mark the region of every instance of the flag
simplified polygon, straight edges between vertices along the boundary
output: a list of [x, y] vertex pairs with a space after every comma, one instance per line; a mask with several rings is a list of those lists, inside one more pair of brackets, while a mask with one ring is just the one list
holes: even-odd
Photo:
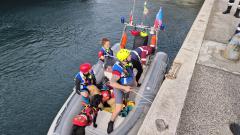
[[156, 28], [156, 29], [160, 27], [162, 25], [163, 15], [162, 7], [161, 6], [156, 16], [156, 18], [154, 24], [154, 28]]
[[147, 2], [145, 0], [144, 7], [143, 14], [146, 15], [150, 12], [149, 11], [147, 7]]
[[160, 9], [157, 15], [157, 19], [159, 22], [159, 26], [163, 25], [162, 24], [163, 16], [163, 12], [161, 6]]

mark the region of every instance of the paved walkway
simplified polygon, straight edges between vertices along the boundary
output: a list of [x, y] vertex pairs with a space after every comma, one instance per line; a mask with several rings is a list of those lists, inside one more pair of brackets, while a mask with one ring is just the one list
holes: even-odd
[[197, 64], [195, 68], [192, 80], [181, 116], [179, 126], [177, 132], [178, 135], [232, 135], [229, 129], [229, 124], [236, 121], [240, 116], [240, 84], [239, 86], [240, 80], [240, 76], [225, 71], [210, 67]]
[[[221, 13], [226, 9], [228, 0], [205, 0], [204, 4], [198, 15], [179, 52], [175, 59], [172, 67], [173, 71], [176, 75], [176, 79], [166, 79], [163, 83], [145, 119], [137, 135], [176, 135], [174, 134], [183, 135], [233, 135], [229, 129], [229, 124], [233, 122], [240, 122], [240, 62], [232, 62], [221, 57], [220, 50], [224, 49], [229, 39], [233, 34], [240, 19], [236, 19], [233, 15], [236, 10], [239, 0], [235, 0], [235, 4], [230, 14], [224, 15]], [[179, 68], [179, 70], [174, 70], [175, 68]], [[174, 66], [174, 64], [180, 66]]]
[[213, 8], [207, 28], [196, 66], [195, 67], [194, 72], [187, 95], [184, 107], [180, 118], [180, 122], [178, 126], [177, 133], [179, 135], [232, 135], [229, 129], [229, 123], [240, 121], [240, 62], [235, 62], [229, 61], [221, 57], [220, 50], [224, 49], [229, 39], [233, 34], [240, 20], [233, 17], [238, 1], [234, 1], [237, 2], [229, 15], [223, 15], [222, 12], [226, 9], [226, 5], [227, 1], [223, 0], [217, 0]]

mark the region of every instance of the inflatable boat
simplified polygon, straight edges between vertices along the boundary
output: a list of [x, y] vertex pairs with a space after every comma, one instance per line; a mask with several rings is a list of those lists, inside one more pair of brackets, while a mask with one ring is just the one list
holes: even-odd
[[[147, 58], [147, 63], [140, 78], [141, 86], [135, 88], [134, 92], [130, 92], [130, 100], [134, 101], [135, 105], [129, 113], [124, 117], [118, 116], [114, 124], [114, 130], [110, 135], [135, 135], [139, 129], [159, 89], [164, 79], [167, 66], [168, 62], [168, 57], [166, 53], [162, 52], [156, 52], [152, 55]], [[75, 116], [80, 113], [83, 107], [81, 103], [81, 99], [79, 95], [75, 92], [75, 88], [73, 88], [73, 91], [64, 104], [54, 119], [52, 123], [48, 132], [48, 135], [71, 135], [73, 126], [72, 121]], [[99, 125], [95, 128], [91, 125], [85, 128], [86, 135], [107, 135], [107, 127], [111, 116], [111, 112], [105, 111], [98, 111], [98, 115], [96, 123]], [[127, 23], [123, 22], [125, 25], [123, 34], [121, 42], [116, 44], [112, 48], [114, 55], [121, 48], [126, 47], [123, 45], [124, 39], [125, 34], [127, 28], [135, 29], [142, 29], [149, 33], [153, 33], [157, 36], [159, 29], [142, 25], [134, 25], [131, 23]], [[103, 62], [99, 60], [93, 67], [94, 72], [96, 77], [97, 83], [101, 83], [106, 76], [111, 76], [111, 73], [105, 70]], [[134, 41], [134, 47], [137, 47], [137, 41]]]

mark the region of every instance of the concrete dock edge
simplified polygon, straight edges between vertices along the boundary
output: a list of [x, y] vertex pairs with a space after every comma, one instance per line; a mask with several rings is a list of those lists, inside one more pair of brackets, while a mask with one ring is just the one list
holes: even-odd
[[174, 61], [174, 63], [180, 63], [180, 68], [177, 74], [177, 79], [165, 79], [151, 107], [143, 122], [143, 123], [138, 132], [138, 135], [148, 135], [146, 134], [153, 135], [172, 135], [176, 134], [176, 132], [181, 114], [184, 104], [185, 99], [187, 94], [195, 66], [199, 53], [204, 37], [207, 26], [212, 9], [215, 0], [205, 0], [205, 1], [186, 38], [181, 48]]

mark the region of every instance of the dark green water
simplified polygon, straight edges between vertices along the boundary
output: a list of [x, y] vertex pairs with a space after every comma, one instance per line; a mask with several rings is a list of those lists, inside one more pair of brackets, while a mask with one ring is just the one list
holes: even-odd
[[[73, 79], [78, 70], [79, 64], [86, 61], [93, 63], [97, 62], [97, 52], [100, 47], [100, 38], [107, 37], [114, 43], [119, 41], [123, 25], [120, 24], [120, 16], [128, 16], [133, 0], [38, 0], [32, 1], [21, 1], [0, 2], [0, 135], [41, 135], [46, 134], [53, 119], [69, 95], [72, 91], [73, 84]], [[198, 2], [175, 1], [170, 1], [150, 0], [149, 3], [150, 14], [145, 22], [152, 24], [160, 5], [164, 7], [164, 21], [167, 26], [166, 31], [160, 34], [159, 49], [169, 54], [171, 61], [175, 57], [201, 6], [202, 2]], [[137, 18], [141, 18], [143, 0], [137, 0], [136, 10]]]

